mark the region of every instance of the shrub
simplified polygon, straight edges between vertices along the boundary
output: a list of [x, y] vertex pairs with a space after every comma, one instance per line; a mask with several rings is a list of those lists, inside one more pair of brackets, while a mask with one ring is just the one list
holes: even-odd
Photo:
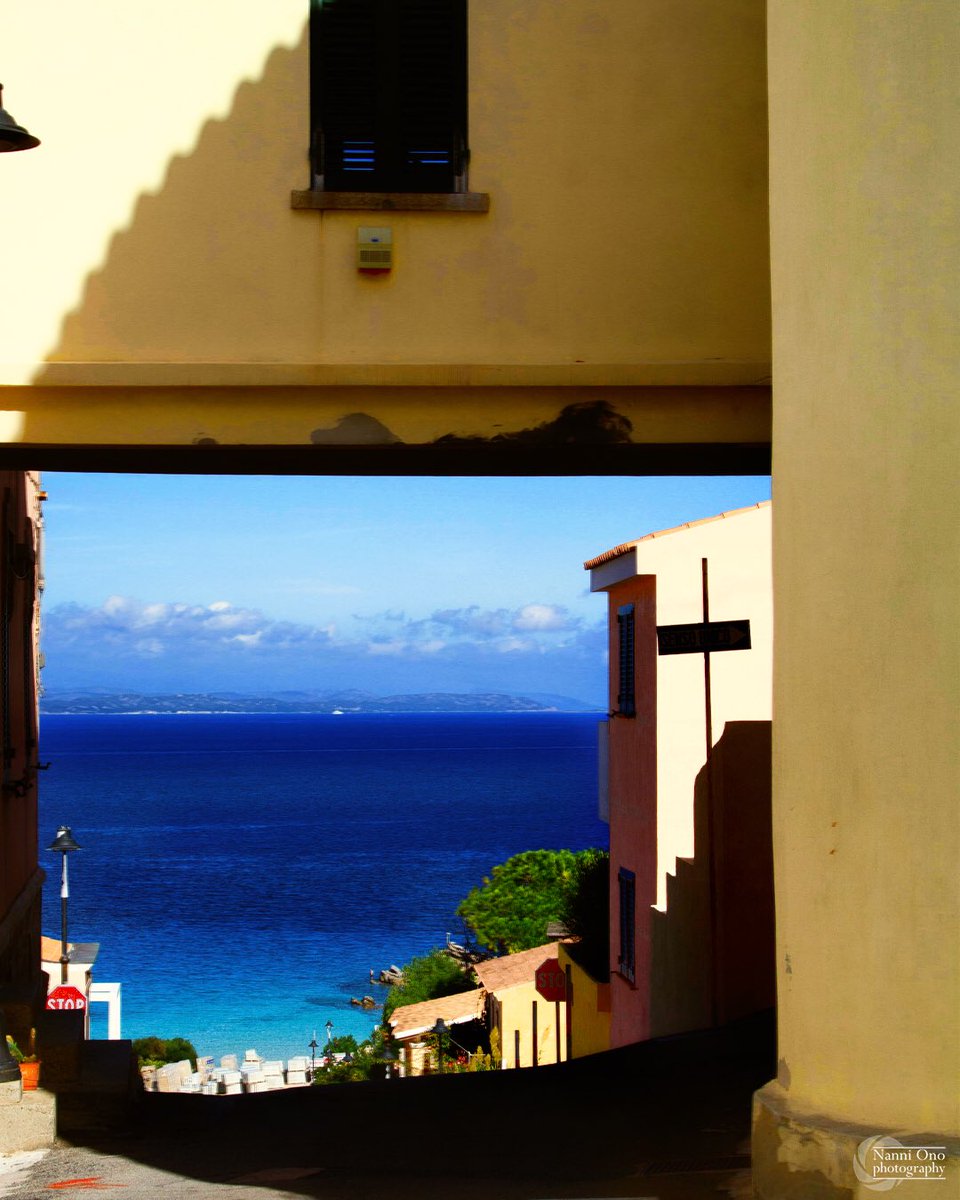
[[155, 1036], [149, 1036], [132, 1041], [133, 1049], [138, 1057], [139, 1065], [161, 1066], [165, 1064], [185, 1060], [196, 1061], [197, 1052], [190, 1040], [180, 1037], [165, 1039]]
[[392, 987], [384, 1005], [383, 1020], [385, 1024], [396, 1008], [469, 990], [476, 986], [469, 976], [464, 972], [456, 961], [439, 949], [433, 949], [428, 955], [414, 958], [403, 967], [403, 984]]

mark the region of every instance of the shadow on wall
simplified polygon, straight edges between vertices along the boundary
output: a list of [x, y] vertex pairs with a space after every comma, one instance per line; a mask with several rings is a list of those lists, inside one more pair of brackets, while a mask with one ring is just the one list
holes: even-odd
[[[733, 1021], [775, 1007], [775, 939], [771, 807], [771, 723], [767, 721], [728, 722], [713, 752], [711, 789], [705, 764], [697, 776], [694, 799], [695, 857], [676, 861], [676, 874], [668, 878], [667, 911], [654, 910], [651, 931], [651, 1036], [656, 1037]], [[716, 904], [715, 932], [711, 922], [709, 837], [711, 790], [713, 815], [713, 869]], [[715, 974], [717, 992], [716, 1013], [711, 1002]]]
[[[258, 80], [239, 84], [228, 117], [206, 121], [190, 154], [172, 158], [159, 192], [139, 196], [128, 227], [114, 234], [101, 267], [89, 276], [79, 305], [64, 318], [58, 343], [47, 352], [50, 361], [216, 362], [243, 359], [282, 361], [292, 358], [292, 348], [316, 334], [314, 309], [304, 302], [302, 250], [303, 232], [289, 206], [290, 189], [308, 178], [307, 35], [305, 30], [297, 47], [273, 49]], [[44, 385], [46, 372], [41, 371], [33, 383]], [[42, 441], [31, 429], [28, 438]]]

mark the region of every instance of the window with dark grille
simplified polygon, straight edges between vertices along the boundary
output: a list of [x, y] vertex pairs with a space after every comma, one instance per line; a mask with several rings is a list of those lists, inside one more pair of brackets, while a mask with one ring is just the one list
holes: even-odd
[[635, 920], [636, 886], [634, 873], [621, 867], [618, 873], [619, 895], [619, 918], [620, 940], [618, 963], [619, 973], [631, 982], [635, 982]]
[[330, 191], [456, 192], [465, 190], [467, 93], [466, 0], [313, 0], [311, 30], [313, 157], [317, 186]]
[[635, 616], [633, 604], [618, 608], [618, 634], [619, 642], [618, 665], [618, 687], [617, 710], [621, 715], [634, 716], [636, 712], [635, 683]]

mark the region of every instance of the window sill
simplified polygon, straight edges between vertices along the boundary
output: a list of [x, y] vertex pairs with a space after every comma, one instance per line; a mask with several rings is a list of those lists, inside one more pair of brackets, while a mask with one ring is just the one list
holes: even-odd
[[310, 189], [291, 192], [291, 205], [292, 209], [325, 210], [425, 211], [436, 212], [489, 212], [490, 198], [488, 193], [389, 193], [329, 191]]

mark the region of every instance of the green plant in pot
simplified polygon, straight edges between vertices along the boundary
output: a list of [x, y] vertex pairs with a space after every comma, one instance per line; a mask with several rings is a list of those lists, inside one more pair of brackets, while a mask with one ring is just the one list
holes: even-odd
[[24, 1051], [10, 1034], [6, 1035], [7, 1044], [11, 1055], [20, 1067], [23, 1090], [34, 1090], [38, 1087], [40, 1064], [36, 1052], [36, 1030], [32, 1028]]

